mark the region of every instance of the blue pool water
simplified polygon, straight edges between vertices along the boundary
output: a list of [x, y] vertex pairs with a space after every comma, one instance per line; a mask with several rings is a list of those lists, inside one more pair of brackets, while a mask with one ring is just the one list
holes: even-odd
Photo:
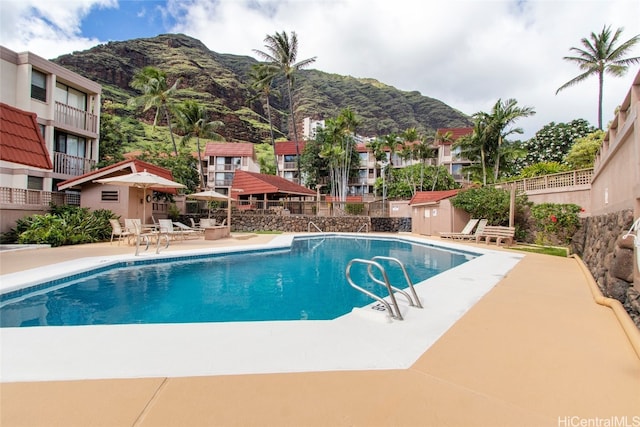
[[[397, 258], [403, 262], [414, 284], [461, 264], [476, 256], [470, 253], [454, 252], [427, 245], [415, 244], [397, 239], [382, 239], [329, 236], [317, 238], [295, 238], [291, 249], [250, 251], [178, 260], [139, 263], [87, 275], [34, 293], [6, 299], [0, 307], [0, 327], [117, 324], [212, 322], [321, 319], [333, 319], [373, 301], [349, 286], [345, 277], [346, 265], [354, 258], [370, 259], [374, 256], [381, 255]], [[387, 296], [386, 290], [369, 279], [364, 266], [355, 265], [350, 272], [354, 281], [381, 296]], [[405, 289], [406, 283], [401, 270], [391, 264], [385, 264], [391, 283]]]

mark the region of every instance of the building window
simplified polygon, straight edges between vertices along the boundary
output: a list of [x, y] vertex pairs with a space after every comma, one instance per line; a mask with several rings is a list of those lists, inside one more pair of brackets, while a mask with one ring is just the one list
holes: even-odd
[[119, 200], [119, 192], [116, 190], [110, 190], [108, 191], [102, 191], [101, 194], [101, 201], [106, 202], [118, 202]]
[[45, 74], [34, 69], [32, 69], [31, 80], [31, 98], [46, 102], [47, 95], [46, 90], [46, 76]]
[[29, 176], [27, 178], [27, 189], [32, 190], [38, 190], [42, 191], [43, 189], [43, 177]]
[[73, 156], [84, 158], [87, 154], [86, 149], [87, 148], [86, 139], [84, 138], [69, 134], [58, 132], [56, 132], [55, 143], [55, 152], [64, 153]]
[[38, 124], [38, 125], [40, 132], [40, 133], [44, 140], [45, 136], [45, 129], [46, 129], [45, 125], [41, 124]]
[[82, 111], [86, 111], [86, 103], [87, 95], [84, 93], [72, 88], [65, 85], [59, 82], [56, 83], [55, 100], [58, 102], [75, 108]]

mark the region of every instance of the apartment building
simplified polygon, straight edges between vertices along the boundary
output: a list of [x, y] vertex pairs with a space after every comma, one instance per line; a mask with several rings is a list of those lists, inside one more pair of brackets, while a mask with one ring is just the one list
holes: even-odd
[[[95, 168], [99, 157], [99, 133], [101, 90], [101, 85], [30, 52], [18, 53], [0, 45], [0, 102], [21, 110], [36, 114], [36, 120], [45, 142], [53, 167], [51, 174], [39, 174], [42, 178], [42, 188], [32, 188], [45, 191], [57, 191], [57, 183], [91, 171]], [[18, 181], [13, 184], [28, 188], [26, 178], [21, 185]], [[31, 180], [28, 186], [39, 187], [35, 180]]]
[[465, 167], [471, 165], [472, 162], [462, 157], [459, 148], [454, 148], [453, 145], [458, 138], [473, 133], [473, 127], [465, 127], [461, 128], [439, 128], [436, 135], [435, 144], [438, 150], [437, 161], [437, 165], [445, 166], [456, 182], [461, 183], [465, 182], [466, 178], [461, 170]]
[[257, 160], [253, 143], [233, 143], [227, 142], [225, 143], [208, 143], [206, 146], [203, 160], [205, 173], [206, 187], [223, 194], [229, 195], [236, 170], [241, 170], [249, 172], [260, 172], [260, 167]]
[[71, 192], [67, 194], [59, 193], [56, 184], [94, 170], [99, 157], [99, 132], [101, 85], [94, 82], [30, 52], [18, 53], [0, 45], [0, 109], [2, 124], [0, 143], [0, 231], [4, 232], [14, 226], [16, 220], [24, 216], [45, 211], [51, 202], [59, 204], [79, 204], [79, 194]]
[[296, 147], [296, 142], [292, 141], [281, 141], [275, 143], [275, 155], [277, 166], [277, 174], [281, 177], [296, 183], [300, 182], [298, 175], [298, 155], [303, 153], [306, 143], [303, 141], [298, 142]]

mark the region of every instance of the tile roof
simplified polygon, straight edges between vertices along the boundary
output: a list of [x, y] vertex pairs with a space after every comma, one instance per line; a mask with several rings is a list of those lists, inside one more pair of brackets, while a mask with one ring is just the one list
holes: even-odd
[[472, 127], [463, 127], [459, 128], [441, 128], [437, 129], [437, 133], [441, 135], [443, 135], [448, 132], [451, 132], [451, 136], [452, 142], [463, 136], [473, 133], [474, 128]]
[[[139, 160], [134, 159], [132, 160], [125, 160], [105, 167], [62, 182], [58, 184], [58, 189], [62, 190], [87, 183], [90, 183], [97, 179], [107, 177], [116, 174], [116, 172], [123, 171], [126, 173], [130, 173], [146, 171], [167, 179], [173, 180], [172, 171], [153, 164]], [[176, 194], [176, 189], [155, 189], [159, 191]]]
[[49, 170], [53, 169], [50, 157], [44, 139], [41, 134], [40, 129], [36, 120], [36, 114], [15, 108], [0, 102], [0, 160]]
[[264, 194], [274, 194], [278, 193], [305, 196], [315, 196], [316, 192], [279, 176], [262, 174], [258, 173], [237, 170], [235, 171], [232, 186], [232, 191], [237, 190], [243, 190], [232, 193], [234, 197], [249, 195]]
[[207, 157], [213, 156], [228, 157], [248, 157], [253, 158], [255, 155], [254, 144], [250, 143], [231, 143], [227, 142], [225, 143], [207, 143], [206, 146], [204, 156]]
[[433, 191], [428, 191], [416, 192], [410, 201], [409, 205], [415, 205], [433, 203], [452, 197], [458, 194], [460, 190], [456, 189], [455, 190]]
[[[294, 141], [279, 141], [281, 142], [276, 142], [275, 147], [275, 156], [282, 155], [297, 155], [295, 143]], [[299, 141], [298, 146], [301, 155], [303, 151], [306, 143], [305, 141]]]

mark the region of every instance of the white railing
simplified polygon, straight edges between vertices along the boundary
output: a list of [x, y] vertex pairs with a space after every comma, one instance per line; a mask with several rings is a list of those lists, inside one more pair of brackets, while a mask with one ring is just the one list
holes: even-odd
[[0, 204], [49, 206], [52, 203], [59, 205], [69, 205], [80, 206], [80, 195], [75, 193], [53, 192], [37, 190], [33, 190], [5, 187], [0, 187]]
[[74, 156], [59, 152], [54, 152], [54, 156], [53, 169], [54, 173], [65, 174], [63, 175], [79, 176], [92, 171], [96, 165], [96, 160]]
[[590, 185], [593, 175], [593, 168], [589, 168], [554, 174], [547, 175], [508, 182], [495, 185], [498, 186], [505, 184], [515, 184], [517, 191], [523, 192], [541, 190], [563, 188]]
[[98, 133], [98, 120], [96, 115], [56, 101], [55, 106], [55, 121], [68, 126], [94, 133]]

